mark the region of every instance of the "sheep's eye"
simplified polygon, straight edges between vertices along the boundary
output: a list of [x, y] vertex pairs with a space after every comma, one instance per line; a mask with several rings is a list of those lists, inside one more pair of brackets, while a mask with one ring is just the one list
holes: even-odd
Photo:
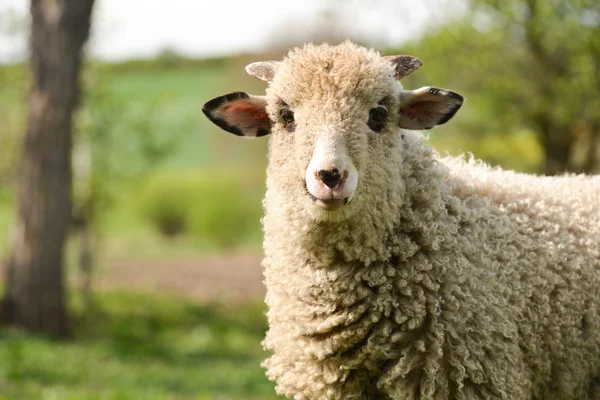
[[291, 111], [287, 109], [285, 109], [281, 111], [281, 116], [283, 120], [284, 120], [286, 124], [290, 124], [294, 122], [294, 113]]
[[383, 128], [387, 115], [387, 111], [384, 107], [381, 106], [374, 108], [369, 111], [369, 117], [368, 124], [369, 128], [375, 132], [380, 132]]
[[280, 113], [281, 118], [284, 122], [285, 129], [289, 132], [293, 132], [295, 128], [295, 124], [294, 113], [290, 110], [286, 108], [281, 108]]

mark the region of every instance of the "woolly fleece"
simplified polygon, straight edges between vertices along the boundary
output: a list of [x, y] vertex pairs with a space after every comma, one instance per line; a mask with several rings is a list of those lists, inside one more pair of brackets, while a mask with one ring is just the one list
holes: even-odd
[[[442, 158], [428, 145], [422, 133], [398, 129], [403, 88], [393, 77], [393, 67], [375, 52], [347, 42], [339, 46], [311, 45], [291, 51], [281, 64], [267, 90], [268, 111], [273, 121], [264, 205], [264, 268], [269, 327], [264, 345], [273, 355], [264, 362], [268, 377], [276, 382], [276, 392], [297, 399], [573, 399], [600, 398], [600, 177], [575, 176], [539, 177], [492, 168], [476, 160], [461, 158]], [[356, 195], [348, 205], [333, 213], [315, 206], [303, 186], [303, 177], [318, 136], [324, 132], [343, 135], [360, 176]], [[384, 98], [389, 111], [389, 122], [380, 134], [371, 133], [366, 125], [369, 110]], [[278, 109], [284, 101], [296, 115], [295, 133], [287, 132], [279, 122]]]

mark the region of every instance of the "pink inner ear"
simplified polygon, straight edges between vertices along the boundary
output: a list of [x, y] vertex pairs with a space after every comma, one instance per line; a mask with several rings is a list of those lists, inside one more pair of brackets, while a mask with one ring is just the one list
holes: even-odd
[[401, 108], [402, 113], [409, 114], [416, 114], [435, 109], [436, 107], [440, 107], [440, 102], [436, 101], [418, 101], [403, 108]]
[[418, 109], [413, 107], [406, 107], [402, 108], [402, 110], [403, 113], [412, 114], [418, 112]]
[[259, 107], [250, 103], [245, 99], [240, 99], [232, 102], [223, 107], [223, 112], [230, 114], [227, 118], [231, 118], [232, 120], [239, 123], [245, 119], [250, 119], [255, 120], [264, 121], [269, 119], [268, 115], [261, 106]]
[[430, 129], [437, 125], [445, 124], [456, 112], [462, 105], [464, 98], [456, 93], [442, 89], [429, 87], [425, 87], [416, 90], [402, 93], [400, 97], [400, 117], [399, 124], [402, 128], [415, 130], [426, 129]]

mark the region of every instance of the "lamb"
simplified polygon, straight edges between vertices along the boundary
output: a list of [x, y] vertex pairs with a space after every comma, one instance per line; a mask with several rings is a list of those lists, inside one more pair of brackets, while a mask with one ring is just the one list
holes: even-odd
[[202, 110], [220, 128], [240, 136], [256, 137], [270, 134], [266, 194], [264, 200], [264, 270], [269, 328], [263, 345], [273, 353], [264, 363], [269, 379], [276, 381], [276, 392], [293, 399], [600, 399], [600, 176], [568, 175], [553, 177], [538, 177], [490, 167], [469, 157], [439, 157], [419, 131], [447, 123], [463, 104], [463, 97], [451, 91], [429, 87], [406, 91], [398, 81], [422, 64], [411, 56], [381, 57], [377, 52], [347, 42], [338, 46], [308, 45], [293, 50], [280, 62], [261, 62], [248, 65], [247, 73], [269, 83], [265, 97], [235, 92], [209, 101]]

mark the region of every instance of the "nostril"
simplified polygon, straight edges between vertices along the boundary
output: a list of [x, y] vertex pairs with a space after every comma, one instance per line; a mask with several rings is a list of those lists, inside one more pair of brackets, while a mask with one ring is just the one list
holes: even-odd
[[330, 171], [326, 170], [321, 170], [317, 173], [322, 182], [327, 186], [332, 189], [336, 187], [340, 181], [341, 180], [341, 176], [338, 169], [334, 169]]

